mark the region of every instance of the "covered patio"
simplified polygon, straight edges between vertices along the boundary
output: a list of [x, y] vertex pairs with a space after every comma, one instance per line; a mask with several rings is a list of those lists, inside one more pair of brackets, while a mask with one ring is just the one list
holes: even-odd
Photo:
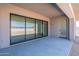
[[[25, 3], [27, 4], [20, 4], [22, 3], [18, 4], [19, 3], [12, 4], [12, 3], [10, 4], [0, 4], [0, 13], [1, 11], [0, 17], [1, 15], [0, 22], [0, 39], [1, 37], [0, 42], [0, 55], [5, 56], [3, 55], [10, 56], [68, 56], [70, 52], [73, 42], [73, 41], [75, 38], [75, 21], [74, 19], [71, 11], [72, 11], [70, 7], [70, 4], [52, 3], [54, 4], [49, 3], [45, 4], [43, 3], [37, 4], [33, 4], [29, 3], [31, 4]], [[31, 25], [28, 25], [29, 24]]]

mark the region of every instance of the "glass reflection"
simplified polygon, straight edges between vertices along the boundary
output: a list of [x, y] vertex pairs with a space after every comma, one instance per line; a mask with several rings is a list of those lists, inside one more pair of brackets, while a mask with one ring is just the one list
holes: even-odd
[[43, 32], [42, 29], [42, 21], [40, 20], [36, 20], [36, 38], [41, 37], [42, 37]]
[[33, 19], [26, 18], [26, 40], [32, 39], [35, 38], [35, 20]]
[[11, 16], [11, 44], [23, 41], [25, 40], [25, 18], [23, 17], [12, 15]]
[[43, 36], [47, 36], [48, 34], [48, 22], [44, 21], [43, 22]]
[[31, 40], [32, 39], [41, 37], [49, 35], [48, 34], [48, 23], [43, 21], [30, 18], [26, 18], [21, 16], [16, 16], [18, 15], [11, 14], [11, 44], [13, 44], [25, 41], [27, 40]]

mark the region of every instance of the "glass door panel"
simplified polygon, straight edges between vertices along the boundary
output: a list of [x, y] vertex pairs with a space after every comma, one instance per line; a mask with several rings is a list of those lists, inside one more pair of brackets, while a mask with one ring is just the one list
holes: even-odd
[[26, 19], [26, 40], [34, 39], [35, 37], [35, 19], [27, 18]]
[[43, 32], [42, 29], [43, 28], [42, 25], [42, 21], [40, 20], [36, 20], [36, 38], [41, 37], [42, 37]]
[[14, 15], [11, 15], [11, 44], [12, 44], [26, 40], [25, 39], [25, 17], [18, 16]]
[[43, 36], [48, 36], [48, 22], [44, 21], [43, 22]]

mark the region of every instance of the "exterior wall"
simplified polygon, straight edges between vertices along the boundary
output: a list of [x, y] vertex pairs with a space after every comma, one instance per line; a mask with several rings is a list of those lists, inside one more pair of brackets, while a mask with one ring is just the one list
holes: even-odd
[[10, 4], [0, 4], [0, 48], [3, 48], [11, 46], [10, 45], [10, 13], [13, 13], [25, 16], [39, 19], [48, 21], [48, 36], [50, 36], [50, 19], [47, 17], [37, 13], [24, 9], [14, 6]]
[[[51, 23], [52, 21], [51, 28], [52, 28], [51, 31], [52, 32], [51, 36], [53, 37], [57, 37], [61, 36], [60, 33], [60, 23], [62, 23], [62, 20], [67, 18], [61, 18], [63, 17], [60, 18], [52, 19]], [[70, 40], [72, 41], [75, 40], [76, 32], [76, 23], [74, 22], [76, 22], [73, 18], [69, 18], [69, 35], [68, 35]]]
[[[51, 33], [52, 37], [67, 37], [67, 32], [65, 35], [61, 34], [61, 32], [63, 29], [65, 34], [66, 26], [66, 20], [67, 18], [63, 16], [59, 16], [61, 17], [57, 17], [53, 19], [52, 20], [52, 35]], [[64, 28], [61, 27], [65, 26], [64, 27]], [[61, 29], [62, 29], [62, 30], [61, 31]]]
[[[0, 30], [0, 37], [1, 35], [1, 29]], [[1, 28], [1, 23], [0, 22], [0, 26]], [[0, 38], [0, 42], [1, 44], [1, 40]], [[0, 10], [1, 12], [1, 7]], [[1, 15], [0, 17], [1, 19]], [[1, 45], [0, 47], [1, 49]]]
[[73, 9], [70, 3], [57, 3], [58, 7], [68, 16], [69, 20], [69, 39], [73, 41], [74, 39], [75, 41], [76, 31], [76, 22], [75, 24], [76, 20], [74, 14]]
[[71, 42], [72, 41], [75, 40], [76, 34], [76, 23], [75, 19], [71, 18], [69, 20], [70, 24], [69, 22], [70, 25], [69, 26], [70, 31], [69, 29], [70, 36], [69, 34], [70, 37]]

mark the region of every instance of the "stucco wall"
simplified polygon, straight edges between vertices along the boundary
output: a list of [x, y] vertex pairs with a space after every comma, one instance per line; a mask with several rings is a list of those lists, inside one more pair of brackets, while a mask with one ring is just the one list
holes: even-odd
[[76, 31], [76, 23], [75, 25], [76, 20], [73, 10], [72, 5], [71, 7], [71, 3], [57, 3], [58, 7], [68, 16], [69, 20], [69, 28], [70, 26], [69, 31], [69, 39], [73, 41], [74, 39], [75, 41]]
[[0, 4], [0, 48], [9, 47], [10, 45], [10, 13], [13, 13], [21, 15], [30, 17], [39, 19], [48, 21], [48, 29], [49, 27], [48, 32], [48, 36], [50, 36], [50, 19], [49, 18], [37, 13], [27, 10], [14, 6], [10, 4]]
[[[52, 27], [52, 35], [51, 33], [52, 37], [66, 37], [68, 36], [62, 34], [60, 33], [64, 30], [63, 34], [64, 33], [67, 34], [65, 33], [66, 29], [66, 20], [67, 18], [63, 16], [59, 16], [61, 17], [57, 17], [53, 19], [52, 20], [52, 25], [51, 23]], [[63, 29], [63, 27], [64, 27], [64, 28]]]
[[[1, 35], [1, 29], [0, 30], [0, 37]], [[1, 44], [1, 40], [0, 38], [0, 42]], [[1, 7], [0, 10], [1, 12]], [[1, 15], [0, 17], [1, 19]], [[1, 27], [1, 23], [0, 26]], [[0, 47], [1, 49], [1, 45]]]
[[72, 40], [72, 41], [76, 39], [76, 21], [72, 18], [69, 19], [69, 25], [70, 23], [69, 28], [70, 26], [69, 30], [70, 28], [69, 32], [70, 34], [69, 37], [70, 35], [70, 40]]

